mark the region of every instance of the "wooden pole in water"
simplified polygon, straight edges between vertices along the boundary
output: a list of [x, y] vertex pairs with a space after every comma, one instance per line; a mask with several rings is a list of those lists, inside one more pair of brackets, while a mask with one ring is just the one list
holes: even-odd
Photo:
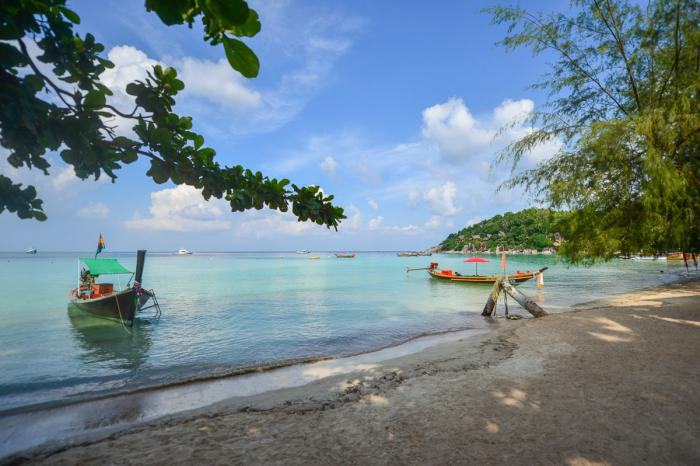
[[494, 292], [490, 292], [485, 306], [482, 312], [482, 316], [491, 316], [495, 307], [496, 303], [496, 301], [493, 296]]
[[501, 285], [504, 291], [508, 293], [518, 303], [535, 317], [541, 317], [549, 315], [533, 301], [526, 296], [521, 293], [514, 287], [505, 279], [501, 279]]
[[[508, 279], [502, 278], [498, 285], [500, 289], [504, 290], [508, 294], [525, 309], [535, 317], [541, 317], [549, 315], [533, 301], [521, 293], [506, 280]], [[491, 316], [496, 304], [496, 299], [498, 298], [498, 294], [494, 300], [494, 293], [491, 291], [481, 316]]]

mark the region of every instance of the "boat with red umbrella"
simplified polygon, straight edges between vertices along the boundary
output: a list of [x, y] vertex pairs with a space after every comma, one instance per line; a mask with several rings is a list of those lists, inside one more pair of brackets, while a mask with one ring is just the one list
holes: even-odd
[[[443, 280], [467, 283], [492, 285], [497, 281], [497, 276], [478, 276], [478, 263], [488, 263], [491, 261], [477, 257], [462, 261], [476, 264], [476, 273], [472, 276], [465, 276], [451, 270], [438, 269], [438, 263], [431, 263], [430, 267], [426, 269], [432, 278]], [[508, 280], [510, 284], [515, 285], [521, 284], [526, 281], [532, 279], [545, 271], [547, 266], [534, 272], [527, 271], [526, 273], [517, 272], [517, 274], [508, 276]]]

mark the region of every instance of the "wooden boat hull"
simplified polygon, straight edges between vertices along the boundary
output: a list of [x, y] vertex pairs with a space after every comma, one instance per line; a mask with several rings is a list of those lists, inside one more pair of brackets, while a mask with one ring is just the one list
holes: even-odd
[[[135, 289], [131, 288], [127, 290], [91, 299], [77, 299], [77, 290], [72, 290], [68, 297], [71, 302], [80, 310], [93, 316], [117, 322], [122, 322], [128, 326], [133, 326], [137, 308], [135, 301]], [[151, 296], [150, 292], [143, 290], [142, 294], [139, 300], [140, 306], [144, 306]]]
[[348, 255], [336, 254], [334, 255], [338, 258], [353, 258], [355, 257], [354, 253], [353, 255]]
[[[496, 277], [466, 276], [445, 275], [429, 270], [428, 271], [431, 277], [441, 280], [474, 284], [493, 285], [496, 281]], [[518, 285], [532, 279], [539, 271], [531, 273], [513, 275], [509, 275], [508, 278], [509, 283], [513, 285]]]

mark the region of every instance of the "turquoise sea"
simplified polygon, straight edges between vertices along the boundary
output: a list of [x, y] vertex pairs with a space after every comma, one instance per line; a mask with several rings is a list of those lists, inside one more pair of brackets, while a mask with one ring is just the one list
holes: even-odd
[[[0, 416], [21, 410], [59, 404], [108, 394], [224, 376], [319, 358], [332, 358], [370, 352], [424, 335], [473, 328], [483, 329], [497, 324], [480, 316], [490, 287], [436, 281], [422, 271], [406, 273], [405, 268], [425, 267], [433, 260], [443, 268], [472, 274], [475, 266], [461, 262], [469, 256], [453, 255], [401, 258], [393, 252], [357, 252], [355, 259], [338, 259], [327, 251], [301, 255], [292, 252], [258, 253], [197, 253], [185, 256], [148, 252], [143, 282], [145, 288], [155, 290], [163, 312], [159, 317], [153, 308], [139, 314], [133, 327], [126, 330], [120, 324], [85, 315], [68, 302], [67, 294], [77, 286], [78, 257], [93, 257], [94, 253], [40, 253], [36, 255], [0, 252]], [[508, 272], [535, 270], [547, 266], [541, 291], [532, 280], [518, 288], [548, 311], [564, 310], [572, 305], [675, 279], [682, 268], [681, 263], [661, 262], [615, 261], [590, 268], [568, 267], [551, 255], [508, 256]], [[136, 253], [101, 253], [100, 258], [117, 258], [127, 269], [134, 270]], [[501, 257], [486, 256], [492, 263], [479, 265], [479, 275], [498, 274]], [[320, 260], [309, 260], [308, 256], [321, 256]], [[530, 317], [523, 309], [514, 312]]]

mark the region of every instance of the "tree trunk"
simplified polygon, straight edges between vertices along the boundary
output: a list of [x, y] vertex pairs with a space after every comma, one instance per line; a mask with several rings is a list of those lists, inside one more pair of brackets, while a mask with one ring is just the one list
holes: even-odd
[[496, 301], [493, 298], [493, 293], [489, 293], [489, 296], [486, 304], [481, 315], [484, 316], [491, 316], [492, 313], [496, 305]]
[[[514, 299], [525, 309], [529, 312], [535, 317], [541, 317], [549, 315], [533, 301], [521, 293], [514, 287], [504, 278], [501, 282], [502, 289], [506, 292]], [[485, 307], [484, 312], [487, 311]], [[487, 304], [488, 307], [488, 301]]]

